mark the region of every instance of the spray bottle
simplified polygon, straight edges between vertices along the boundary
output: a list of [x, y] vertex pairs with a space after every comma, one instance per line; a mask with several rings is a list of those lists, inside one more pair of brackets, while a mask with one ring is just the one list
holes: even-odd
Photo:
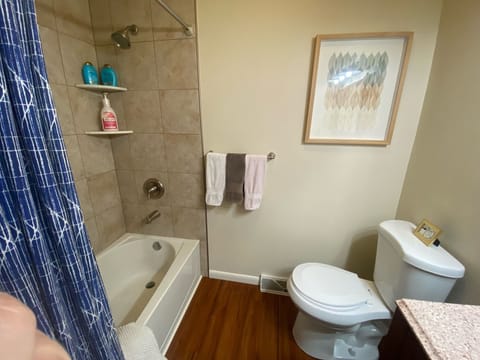
[[107, 96], [107, 93], [104, 93], [103, 96], [103, 101], [102, 99], [103, 106], [101, 110], [101, 119], [102, 127], [103, 131], [118, 131], [118, 123], [116, 114], [110, 104], [110, 102]]

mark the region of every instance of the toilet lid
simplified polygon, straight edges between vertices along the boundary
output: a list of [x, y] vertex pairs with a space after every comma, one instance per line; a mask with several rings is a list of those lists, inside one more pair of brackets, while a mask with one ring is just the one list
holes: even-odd
[[360, 281], [357, 274], [329, 265], [317, 263], [306, 263], [300, 265], [295, 268], [292, 274], [292, 280], [295, 285], [307, 298], [321, 306], [333, 307], [339, 310], [352, 310], [364, 305], [368, 301], [370, 294]]

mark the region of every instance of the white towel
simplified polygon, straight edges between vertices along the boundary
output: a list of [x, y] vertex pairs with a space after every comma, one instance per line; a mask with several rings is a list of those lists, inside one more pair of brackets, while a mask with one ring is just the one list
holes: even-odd
[[222, 204], [225, 188], [226, 162], [226, 154], [209, 152], [206, 156], [206, 204], [213, 206], [219, 206]]
[[263, 194], [266, 171], [267, 155], [246, 155], [245, 166], [244, 197], [245, 195], [244, 205], [246, 210], [254, 210], [259, 208], [260, 206]]
[[151, 329], [145, 326], [134, 323], [129, 323], [129, 324], [119, 327], [117, 331], [121, 347], [126, 360], [167, 360], [161, 353], [155, 337]]

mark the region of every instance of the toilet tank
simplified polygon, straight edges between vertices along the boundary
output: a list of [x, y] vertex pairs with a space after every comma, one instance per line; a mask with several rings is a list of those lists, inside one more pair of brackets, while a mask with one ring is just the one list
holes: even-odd
[[378, 239], [374, 273], [374, 282], [380, 294], [390, 310], [394, 311], [396, 307], [395, 300], [402, 298], [444, 302], [458, 278], [462, 278], [465, 270], [463, 265], [444, 249], [440, 246], [427, 246], [412, 234], [416, 226], [410, 222], [399, 220], [389, 220], [381, 223], [378, 227]]

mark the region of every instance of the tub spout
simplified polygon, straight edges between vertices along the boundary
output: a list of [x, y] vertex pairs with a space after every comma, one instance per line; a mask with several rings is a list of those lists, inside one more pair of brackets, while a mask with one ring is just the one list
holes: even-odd
[[150, 213], [144, 218], [144, 223], [146, 224], [150, 224], [152, 221], [161, 216], [161, 213], [157, 210], [155, 210]]

